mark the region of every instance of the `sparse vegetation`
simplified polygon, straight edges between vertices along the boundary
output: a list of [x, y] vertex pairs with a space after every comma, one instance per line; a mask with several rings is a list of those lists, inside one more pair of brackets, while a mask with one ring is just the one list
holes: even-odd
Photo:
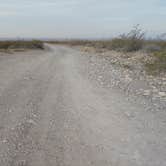
[[166, 41], [163, 39], [160, 38], [156, 40], [147, 41], [146, 45], [148, 46], [152, 46], [150, 50], [149, 51], [151, 52], [153, 59], [153, 60], [145, 64], [146, 70], [148, 74], [154, 75], [158, 74], [162, 72], [166, 72]]
[[68, 44], [73, 46], [80, 45], [89, 46], [97, 48], [101, 48], [106, 49], [120, 51], [125, 51], [129, 52], [133, 51], [137, 51], [141, 49], [142, 49], [144, 42], [144, 33], [140, 27], [139, 29], [139, 25], [137, 25], [133, 27], [133, 28], [129, 33], [120, 35], [119, 37], [109, 40], [92, 40], [94, 41], [86, 40], [74, 40], [54, 42], [54, 43], [59, 44]]
[[0, 49], [8, 50], [9, 49], [44, 49], [44, 46], [42, 41], [34, 40], [30, 41], [0, 41]]
[[146, 64], [145, 63], [146, 71], [149, 73], [147, 74], [151, 74], [153, 75], [158, 74], [162, 72], [166, 72], [166, 51], [159, 51], [161, 52], [156, 52], [152, 55], [154, 56], [154, 60]]
[[134, 51], [138, 51], [138, 50], [142, 49], [144, 42], [144, 35], [145, 33], [141, 30], [143, 29], [139, 28], [139, 25], [135, 25], [137, 26], [134, 26], [132, 30], [129, 33], [120, 35], [120, 37], [112, 40], [111, 45], [112, 49], [117, 50], [130, 52]]
[[[119, 37], [113, 39], [107, 40], [76, 40], [58, 41], [54, 41], [50, 43], [59, 44], [63, 44], [73, 46], [83, 46], [88, 50], [87, 48], [91, 47], [95, 49], [94, 50], [98, 52], [106, 50], [113, 50], [123, 52], [133, 52], [140, 51], [145, 52], [145, 56], [149, 56], [150, 62], [145, 60], [146, 61], [142, 61], [145, 65], [146, 70], [148, 74], [157, 74], [162, 72], [166, 72], [166, 43], [165, 36], [163, 39], [163, 36], [156, 39], [147, 39], [146, 40], [144, 31], [141, 29], [139, 25], [137, 25], [133, 27], [133, 28], [129, 33], [120, 35]], [[125, 66], [123, 67], [129, 68], [129, 66]], [[131, 57], [134, 54], [130, 54]]]

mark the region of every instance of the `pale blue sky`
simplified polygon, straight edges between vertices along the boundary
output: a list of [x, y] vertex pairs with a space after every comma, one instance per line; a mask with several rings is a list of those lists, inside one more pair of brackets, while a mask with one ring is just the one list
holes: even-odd
[[32, 37], [67, 38], [108, 38], [129, 30], [132, 26], [136, 24], [140, 24], [150, 35], [166, 32], [166, 0], [0, 0], [0, 37]]

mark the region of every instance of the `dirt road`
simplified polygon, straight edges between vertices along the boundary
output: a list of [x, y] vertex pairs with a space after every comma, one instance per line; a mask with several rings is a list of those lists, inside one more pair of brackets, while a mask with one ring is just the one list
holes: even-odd
[[43, 51], [32, 51], [24, 53], [16, 53], [12, 55], [0, 56], [0, 166], [166, 166], [166, 120], [165, 111], [158, 113], [147, 111], [145, 106], [136, 101], [134, 102], [129, 101], [126, 95], [121, 91], [114, 89], [107, 90], [98, 86], [87, 77], [88, 67], [83, 64], [79, 51], [63, 46], [53, 46], [49, 45], [50, 49]]

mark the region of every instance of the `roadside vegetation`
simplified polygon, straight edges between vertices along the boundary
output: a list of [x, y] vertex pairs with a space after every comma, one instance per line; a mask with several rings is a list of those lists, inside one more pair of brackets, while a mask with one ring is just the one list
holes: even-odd
[[160, 52], [156, 52], [153, 54], [154, 60], [152, 60], [152, 61], [145, 64], [146, 70], [148, 73], [149, 74], [154, 75], [158, 74], [162, 72], [166, 72], [166, 51], [158, 51]]
[[44, 46], [42, 41], [34, 40], [30, 41], [26, 41], [20, 40], [18, 41], [0, 41], [0, 50], [10, 50], [14, 49], [12, 50], [17, 49], [15, 50], [24, 49], [44, 49]]
[[166, 72], [166, 40], [161, 37], [160, 37], [156, 39], [146, 39], [145, 36], [145, 32], [141, 29], [139, 25], [137, 25], [133, 27], [129, 33], [123, 34], [120, 35], [120, 36], [110, 40], [73, 40], [57, 41], [53, 41], [50, 43], [59, 44], [66, 44], [72, 46], [81, 46], [93, 48], [98, 51], [105, 50], [112, 50], [120, 52], [128, 53], [132, 56], [131, 52], [138, 52], [140, 51], [146, 53], [146, 56], [150, 56], [151, 57], [151, 61], [147, 61], [143, 63], [145, 63], [145, 70], [146, 70], [148, 74], [157, 74], [162, 72]]
[[[143, 52], [147, 53], [144, 55], [151, 57], [151, 59], [152, 60], [143, 62], [147, 73], [152, 75], [162, 73], [162, 72], [166, 73], [166, 40], [161, 37], [157, 39], [146, 39], [145, 36], [145, 32], [141, 29], [139, 25], [135, 25], [128, 33], [119, 35], [118, 37], [108, 40], [75, 40], [53, 41], [48, 41], [49, 43], [58, 44], [63, 44], [73, 46], [82, 46], [88, 48], [92, 48], [97, 51], [113, 50], [119, 52], [130, 53], [130, 57], [132, 52]], [[20, 40], [16, 41], [0, 41], [0, 51], [11, 51], [9, 50], [18, 51], [23, 51], [27, 49], [44, 49], [44, 45], [42, 41], [36, 40], [27, 41], [23, 40]]]
[[153, 57], [152, 61], [150, 61], [147, 63], [145, 63], [145, 68], [148, 74], [155, 75], [165, 72], [163, 73], [166, 73], [166, 41], [161, 39], [157, 39], [159, 40], [147, 41], [146, 46], [146, 52], [147, 52]]

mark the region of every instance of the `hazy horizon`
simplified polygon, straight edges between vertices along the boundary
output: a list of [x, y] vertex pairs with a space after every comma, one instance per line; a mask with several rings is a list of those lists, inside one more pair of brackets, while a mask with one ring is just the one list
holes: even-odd
[[63, 0], [37, 0], [33, 1], [31, 0], [27, 1], [23, 0], [0, 0], [0, 21], [1, 23], [0, 38], [56, 38], [60, 39], [79, 38], [110, 38], [116, 36], [121, 33], [129, 31], [134, 24], [140, 24], [143, 29], [147, 32], [148, 36], [154, 36], [161, 33], [165, 33], [166, 24], [165, 20], [166, 16], [166, 1], [162, 0], [145, 0], [147, 1], [139, 0], [115, 0], [117, 1], [109, 0], [105, 0], [101, 1], [97, 0], [69, 0], [71, 1]]

